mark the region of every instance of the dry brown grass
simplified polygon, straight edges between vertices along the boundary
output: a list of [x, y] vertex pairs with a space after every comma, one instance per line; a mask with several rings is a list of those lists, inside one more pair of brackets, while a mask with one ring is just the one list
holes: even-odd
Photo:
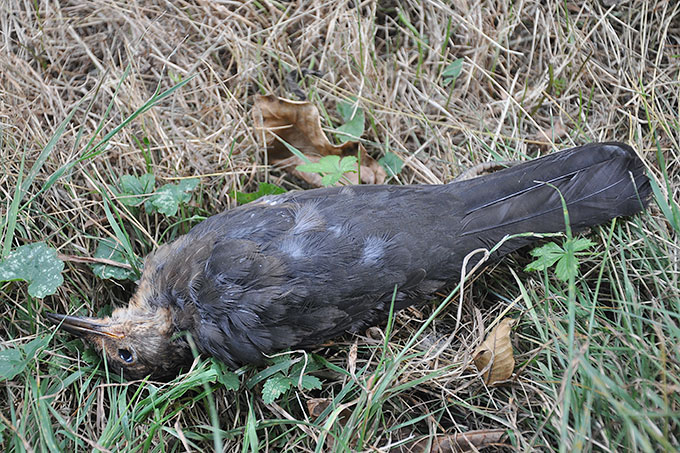
[[[270, 92], [287, 97], [282, 80], [290, 69], [309, 68], [324, 71], [323, 78], [307, 78], [305, 90], [322, 111], [328, 128], [338, 125], [335, 103], [357, 97], [367, 114], [365, 146], [376, 159], [389, 150], [405, 160], [405, 168], [394, 183], [444, 183], [471, 164], [497, 159], [527, 158], [591, 141], [617, 140], [632, 143], [670, 199], [679, 199], [680, 4], [670, 0], [646, 1], [477, 0], [331, 1], [162, 1], [134, 2], [5, 0], [0, 6], [0, 214], [6, 215], [16, 187], [66, 116], [77, 105], [77, 111], [23, 201], [36, 194], [52, 173], [77, 159], [89, 139], [110, 132], [154, 94], [191, 77], [191, 81], [115, 135], [103, 153], [77, 164], [20, 212], [12, 247], [43, 240], [68, 255], [93, 256], [97, 238], [115, 236], [103, 212], [101, 189], [127, 174], [140, 175], [150, 169], [161, 183], [188, 176], [200, 177], [200, 186], [181, 218], [215, 213], [234, 205], [229, 190], [254, 190], [259, 181], [272, 181], [290, 190], [300, 183], [268, 165], [264, 150], [252, 129], [253, 94]], [[560, 372], [553, 383], [536, 359], [555, 344], [541, 340], [535, 320], [526, 322], [518, 335], [519, 365], [529, 367], [510, 388], [488, 389], [465, 367], [484, 330], [508, 308], [516, 315], [528, 313], [518, 286], [505, 263], [480, 279], [466, 295], [462, 328], [454, 338], [448, 338], [457, 316], [454, 308], [437, 317], [413, 350], [429, 350], [425, 357], [410, 357], [401, 364], [402, 373], [389, 386], [377, 420], [365, 413], [363, 450], [382, 451], [406, 436], [506, 427], [512, 435], [506, 444], [522, 449], [616, 449], [646, 444], [615, 437], [630, 426], [608, 415], [606, 407], [592, 407], [592, 433], [580, 439], [576, 420], [560, 440], [561, 415]], [[6, 449], [52, 449], [40, 427], [51, 426], [62, 448], [136, 449], [151, 431], [150, 447], [165, 451], [213, 447], [211, 420], [200, 384], [175, 403], [180, 409], [166, 419], [151, 416], [130, 427], [132, 434], [115, 431], [109, 422], [117, 412], [105, 380], [87, 373], [74, 383], [48, 393], [53, 411], [38, 416], [35, 394], [22, 378], [3, 383], [1, 433]], [[328, 371], [322, 392], [294, 393], [276, 407], [259, 402], [258, 389], [236, 393], [215, 389], [214, 399], [227, 450], [239, 450], [246, 440], [250, 401], [261, 449], [312, 451], [324, 421], [306, 425], [284, 419], [305, 420], [304, 400], [311, 396], [331, 397], [342, 389], [348, 378]], [[126, 303], [133, 285], [97, 279], [86, 265], [67, 263], [65, 283], [55, 296], [30, 301], [23, 284], [0, 284], [0, 339], [6, 348], [48, 331], [43, 312], [78, 307], [94, 313], [106, 306]], [[640, 302], [665, 313], [677, 329], [678, 285], [678, 249], [674, 232], [655, 210], [656, 221], [624, 226], [621, 233], [642, 256], [649, 243], [666, 254], [658, 268], [635, 267], [618, 248], [608, 262], [614, 268], [628, 262]], [[658, 342], [665, 344], [668, 375], [648, 377], [657, 389], [635, 383], [635, 364], [615, 358], [610, 367], [631, 378], [631, 395], [650, 390], [672, 413], [665, 435], [677, 447], [678, 377], [676, 330], [660, 327]], [[133, 214], [121, 207], [126, 225], [137, 221], [141, 236], [132, 238], [139, 257], [188, 228], [160, 215]], [[61, 338], [34, 371], [56, 387], [65, 370], [87, 365], [74, 356], [83, 347]], [[434, 307], [399, 314], [388, 350], [399, 351]], [[376, 369], [381, 349], [362, 337], [356, 368]], [[351, 337], [320, 351], [333, 363], [346, 369]], [[549, 305], [555, 289], [522, 273], [530, 296]], [[456, 58], [464, 58], [463, 72], [453, 88], [444, 86], [440, 72]], [[601, 291], [615, 300], [628, 294], [616, 276]], [[543, 313], [546, 327], [565, 315], [554, 306]], [[618, 327], [604, 315], [599, 339]], [[665, 184], [656, 151], [665, 157], [669, 185]], [[394, 388], [420, 378], [425, 381], [399, 392]], [[387, 430], [425, 414], [431, 415], [394, 431]], [[135, 389], [114, 385], [133, 402]], [[554, 356], [547, 357], [548, 368], [556, 365]]]

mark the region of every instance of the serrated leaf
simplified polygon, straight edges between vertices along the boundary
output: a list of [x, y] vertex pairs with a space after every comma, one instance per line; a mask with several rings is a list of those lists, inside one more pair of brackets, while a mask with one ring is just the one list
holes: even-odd
[[380, 158], [378, 162], [386, 171], [389, 176], [394, 176], [398, 175], [401, 171], [403, 167], [404, 163], [401, 158], [394, 153], [390, 152], [387, 152], [384, 157]]
[[39, 337], [32, 340], [27, 344], [13, 348], [0, 351], [0, 379], [11, 380], [23, 371], [27, 366], [49, 342], [49, 337]]
[[322, 385], [321, 381], [315, 376], [307, 375], [306, 375], [302, 377], [301, 384], [302, 389], [306, 390], [317, 389], [321, 389]]
[[575, 277], [578, 273], [579, 266], [578, 261], [575, 256], [565, 253], [557, 262], [555, 269], [555, 275], [559, 280], [563, 281], [567, 281], [571, 277]]
[[155, 183], [155, 176], [149, 172], [139, 177], [132, 175], [123, 175], [120, 180], [120, 184], [121, 192], [117, 193], [118, 196], [121, 203], [127, 206], [138, 206], [144, 201], [144, 197], [137, 197], [134, 195], [146, 195], [150, 194], [154, 191]]
[[260, 183], [256, 192], [248, 193], [233, 191], [231, 195], [236, 199], [239, 205], [246, 204], [253, 201], [258, 199], [264, 196], [281, 194], [286, 192], [286, 190], [276, 185], [268, 183]]
[[56, 250], [41, 242], [20, 246], [0, 263], [0, 282], [22, 280], [29, 282], [28, 292], [32, 297], [41, 298], [55, 293], [57, 288], [63, 283], [62, 271], [65, 265], [57, 256]]
[[539, 258], [526, 266], [525, 270], [530, 271], [542, 271], [554, 265], [555, 265], [555, 276], [562, 281], [566, 281], [578, 274], [579, 266], [579, 260], [574, 254], [587, 249], [596, 243], [586, 238], [574, 239], [565, 241], [564, 246], [560, 246], [555, 243], [550, 243], [531, 251], [532, 256]]
[[365, 115], [363, 109], [354, 106], [354, 104], [340, 103], [338, 105], [338, 110], [346, 123], [336, 128], [336, 134], [342, 143], [359, 140], [364, 131]]
[[[107, 238], [100, 240], [94, 255], [95, 258], [101, 258], [110, 260], [125, 264], [130, 264], [127, 259], [124, 253], [121, 245], [112, 239]], [[94, 274], [103, 279], [113, 279], [122, 280], [129, 279], [133, 280], [136, 276], [133, 270], [105, 264], [93, 264], [92, 267]]]
[[263, 386], [262, 391], [262, 398], [265, 404], [271, 404], [279, 397], [291, 387], [292, 383], [291, 379], [280, 374], [276, 374], [268, 379]]
[[447, 85], [456, 80], [462, 72], [462, 68], [463, 60], [462, 58], [458, 58], [451, 63], [444, 69], [442, 73], [442, 77], [444, 80], [444, 84]]
[[587, 238], [580, 238], [573, 241], [573, 251], [576, 252], [580, 252], [589, 248], [596, 244], [594, 242]]
[[562, 247], [555, 243], [551, 242], [540, 247], [534, 249], [529, 253], [533, 256], [538, 258], [527, 265], [525, 269], [527, 271], [543, 271], [552, 266], [564, 255], [565, 251]]
[[190, 192], [197, 186], [199, 180], [196, 178], [182, 180], [177, 184], [167, 184], [161, 187], [149, 198], [145, 204], [145, 209], [150, 213], [156, 211], [169, 216], [173, 216], [177, 213], [180, 204], [188, 202], [191, 198]]

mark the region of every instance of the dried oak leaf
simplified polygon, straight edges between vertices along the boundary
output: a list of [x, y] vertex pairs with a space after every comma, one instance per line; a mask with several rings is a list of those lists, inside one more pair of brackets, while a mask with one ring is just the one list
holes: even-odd
[[503, 429], [491, 429], [485, 430], [472, 431], [450, 435], [438, 435], [431, 440], [424, 439], [398, 447], [397, 451], [400, 453], [423, 453], [427, 451], [429, 453], [450, 453], [474, 451], [498, 444], [502, 441], [506, 431]]
[[507, 380], [513, 373], [515, 362], [510, 337], [511, 330], [516, 321], [515, 319], [505, 318], [492, 330], [484, 341], [476, 350], [473, 355], [473, 360], [476, 367], [480, 372], [486, 369], [483, 375], [486, 385], [492, 385], [498, 382]]
[[298, 150], [314, 163], [319, 161], [321, 157], [329, 155], [348, 156], [360, 156], [360, 167], [358, 173], [348, 173], [344, 176], [353, 184], [358, 184], [360, 174], [362, 184], [382, 184], [387, 176], [381, 165], [367, 154], [361, 143], [350, 141], [337, 146], [331, 143], [322, 130], [319, 112], [316, 106], [308, 102], [286, 100], [272, 95], [257, 95], [254, 102], [253, 117], [256, 132], [264, 138], [270, 162], [276, 165], [313, 186], [321, 187], [322, 176], [316, 173], [307, 173], [296, 170], [296, 166], [307, 163], [290, 152], [289, 146]]

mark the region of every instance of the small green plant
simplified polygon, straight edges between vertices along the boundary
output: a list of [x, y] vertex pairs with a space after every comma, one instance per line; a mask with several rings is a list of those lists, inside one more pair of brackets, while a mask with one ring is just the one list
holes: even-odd
[[43, 348], [47, 346], [51, 338], [48, 336], [46, 337], [38, 337], [23, 345], [13, 348], [11, 348], [0, 351], [0, 379], [12, 380], [24, 370], [37, 356]]
[[550, 64], [548, 70], [549, 68], [549, 88], [556, 96], [560, 96], [566, 87], [567, 83], [566, 78], [556, 78], [554, 74], [554, 68], [552, 64]]
[[303, 359], [298, 358], [292, 359], [287, 355], [281, 355], [273, 358], [271, 366], [263, 370], [253, 377], [247, 382], [246, 386], [250, 388], [254, 387], [259, 382], [265, 381], [262, 390], [262, 400], [267, 404], [271, 404], [288, 391], [295, 385], [302, 390], [321, 389], [322, 383], [318, 378], [307, 373], [319, 370], [322, 366], [311, 356], [307, 356]]
[[451, 83], [455, 83], [456, 80], [460, 75], [462, 71], [463, 58], [458, 58], [448, 65], [442, 72], [441, 76], [443, 80], [444, 85], [447, 86], [451, 84]]
[[393, 177], [399, 174], [403, 167], [404, 163], [402, 159], [394, 153], [390, 152], [386, 152], [384, 156], [378, 160], [380, 165], [384, 168], [388, 175]]
[[120, 180], [120, 192], [113, 192], [118, 194], [119, 200], [123, 205], [132, 207], [141, 205], [145, 200], [147, 195], [153, 193], [155, 186], [155, 179], [154, 175], [150, 173], [146, 173], [139, 177], [132, 175], [123, 175]]
[[240, 386], [240, 380], [238, 375], [227, 368], [225, 364], [214, 358], [211, 358], [211, 368], [216, 371], [217, 381], [225, 388], [234, 391], [238, 390]]
[[286, 192], [286, 190], [274, 184], [266, 183], [259, 183], [258, 190], [255, 192], [247, 193], [236, 191], [231, 191], [231, 196], [236, 199], [239, 205], [246, 204], [258, 199], [264, 196], [281, 194]]
[[572, 277], [577, 277], [579, 269], [579, 263], [578, 256], [587, 254], [582, 252], [596, 244], [587, 238], [578, 238], [568, 237], [564, 241], [562, 246], [553, 242], [544, 245], [533, 249], [530, 253], [533, 257], [537, 258], [526, 266], [525, 270], [530, 271], [544, 271], [555, 265], [555, 276], [562, 281], [567, 281]]
[[[94, 255], [95, 258], [106, 259], [127, 265], [131, 265], [119, 243], [112, 239], [107, 238], [100, 240]], [[110, 279], [123, 280], [130, 279], [134, 280], [136, 276], [135, 272], [130, 268], [110, 265], [101, 263], [97, 263], [92, 265], [93, 272], [100, 278], [105, 279]]]
[[120, 186], [120, 190], [113, 189], [119, 199], [124, 205], [134, 207], [140, 206], [142, 202], [147, 213], [151, 214], [157, 212], [170, 216], [176, 215], [180, 205], [189, 201], [191, 197], [190, 192], [194, 190], [198, 184], [198, 178], [183, 179], [177, 184], [170, 183], [162, 186], [156, 190], [155, 187], [155, 179], [152, 174], [147, 173], [139, 177], [132, 175], [125, 175], [121, 177]]
[[317, 163], [310, 163], [297, 166], [298, 171], [313, 173], [317, 173], [322, 175], [322, 184], [325, 186], [330, 186], [338, 183], [345, 173], [356, 173], [357, 158], [353, 156], [348, 156], [341, 158], [336, 155], [323, 156]]
[[166, 184], [155, 191], [154, 195], [145, 202], [145, 210], [150, 213], [157, 211], [168, 216], [172, 216], [176, 215], [180, 205], [188, 202], [191, 198], [190, 192], [194, 190], [198, 184], [198, 178], [192, 178], [190, 179], [182, 179], [178, 184]]
[[343, 143], [350, 141], [356, 141], [360, 139], [364, 131], [365, 115], [363, 110], [354, 103], [339, 102], [337, 105], [337, 109], [342, 118], [344, 123], [336, 129], [338, 139]]

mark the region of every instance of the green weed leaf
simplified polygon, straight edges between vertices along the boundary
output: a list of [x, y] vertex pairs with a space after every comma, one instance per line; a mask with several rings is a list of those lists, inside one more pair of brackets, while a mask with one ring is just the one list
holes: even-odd
[[324, 175], [322, 178], [322, 184], [325, 186], [330, 186], [336, 184], [342, 177], [344, 173], [352, 172], [356, 172], [357, 157], [351, 156], [347, 156], [341, 159], [338, 155], [323, 156], [317, 163], [312, 163], [300, 165], [296, 168], [303, 172], [318, 173]]
[[[110, 260], [124, 264], [130, 264], [125, 255], [122, 246], [112, 239], [101, 239], [94, 254], [94, 258], [101, 258]], [[104, 264], [93, 264], [92, 267], [94, 274], [103, 279], [110, 279], [123, 280], [128, 279], [133, 280], [136, 276], [135, 272], [131, 269]]]
[[192, 198], [190, 193], [198, 184], [199, 180], [195, 178], [182, 180], [177, 184], [167, 184], [159, 188], [154, 194], [145, 204], [146, 211], [150, 213], [156, 211], [169, 216], [174, 216], [178, 210], [180, 205], [187, 202]]
[[555, 243], [548, 243], [531, 251], [531, 255], [537, 258], [526, 266], [525, 271], [543, 271], [555, 265], [555, 276], [562, 281], [567, 281], [578, 274], [579, 268], [579, 261], [576, 254], [591, 247], [596, 243], [586, 238], [578, 239], [566, 239], [562, 246]]
[[0, 351], [0, 379], [11, 380], [23, 371], [26, 367], [39, 353], [42, 348], [46, 347], [49, 342], [49, 337], [38, 337], [24, 345], [13, 348]]
[[581, 239], [577, 239], [573, 240], [573, 250], [575, 253], [584, 251], [596, 244], [595, 243], [589, 239], [585, 238], [579, 238]]
[[384, 157], [380, 158], [378, 162], [386, 171], [389, 176], [394, 176], [398, 175], [401, 171], [403, 167], [404, 163], [396, 154], [391, 152], [387, 152]]
[[442, 75], [443, 80], [445, 85], [449, 85], [458, 78], [462, 71], [463, 58], [458, 58], [451, 63], [443, 70]]
[[0, 282], [21, 280], [29, 282], [28, 292], [32, 297], [41, 298], [55, 293], [57, 288], [63, 283], [62, 271], [65, 265], [57, 256], [56, 250], [41, 242], [21, 246], [10, 254], [4, 261], [0, 262]]
[[246, 204], [267, 195], [274, 195], [281, 194], [286, 192], [286, 190], [276, 185], [268, 183], [260, 183], [256, 192], [248, 193], [233, 191], [231, 195], [236, 199], [239, 205]]
[[0, 379], [4, 379], [11, 380], [23, 371], [27, 363], [25, 362], [19, 348], [12, 348], [0, 351]]
[[281, 374], [276, 374], [268, 379], [265, 383], [262, 389], [262, 398], [265, 404], [271, 404], [279, 397], [291, 387], [292, 383], [291, 379]]
[[213, 358], [211, 366], [215, 372], [217, 376], [217, 381], [225, 387], [226, 389], [234, 391], [238, 390], [240, 386], [240, 381], [238, 376], [233, 372], [226, 368], [226, 366], [221, 362]]
[[354, 106], [355, 104], [340, 102], [337, 107], [337, 108], [345, 123], [337, 128], [336, 131], [337, 136], [342, 143], [359, 140], [364, 131], [365, 115], [363, 109]]
[[121, 203], [127, 206], [139, 206], [144, 201], [145, 197], [138, 197], [135, 195], [147, 195], [153, 193], [155, 185], [155, 180], [154, 175], [150, 173], [147, 173], [139, 177], [132, 175], [124, 175], [121, 177], [120, 184], [121, 192], [117, 193], [118, 196]]
[[218, 380], [226, 389], [234, 391], [238, 390], [240, 386], [240, 381], [237, 375], [230, 371], [223, 370], [218, 376]]
[[527, 271], [544, 271], [552, 266], [564, 255], [565, 251], [562, 247], [555, 243], [551, 242], [534, 249], [529, 253], [537, 259], [528, 264], [525, 269]]
[[302, 377], [301, 383], [301, 387], [305, 390], [317, 389], [321, 389], [322, 385], [321, 381], [315, 376], [310, 375], [306, 375]]

